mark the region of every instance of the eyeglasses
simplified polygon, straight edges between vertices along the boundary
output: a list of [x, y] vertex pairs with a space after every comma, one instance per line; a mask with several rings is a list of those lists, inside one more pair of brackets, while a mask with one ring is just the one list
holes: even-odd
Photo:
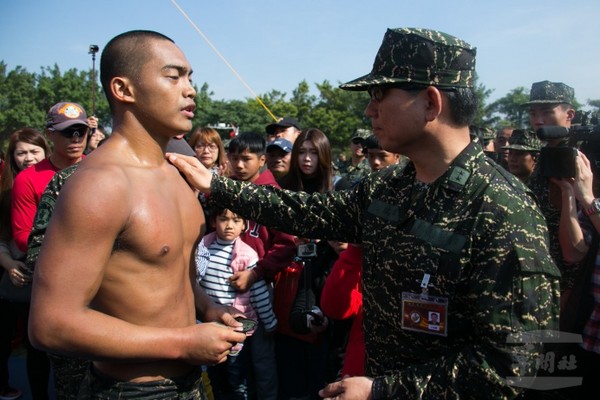
[[[427, 86], [426, 85], [406, 83], [401, 83], [399, 84], [375, 85], [369, 86], [367, 90], [368, 94], [370, 95], [371, 101], [378, 103], [382, 101], [385, 96], [388, 89], [395, 88], [401, 89], [409, 92], [420, 91], [424, 90]], [[454, 91], [454, 88], [438, 88], [438, 90], [446, 92], [447, 91]]]
[[214, 152], [218, 150], [218, 146], [217, 145], [213, 143], [209, 144], [205, 143], [199, 143], [195, 145], [195, 149], [198, 150], [202, 150], [207, 149], [211, 152]]
[[386, 89], [385, 87], [378, 85], [373, 85], [368, 87], [367, 91], [371, 99], [371, 101], [378, 103], [382, 101], [385, 95]]
[[364, 141], [364, 139], [360, 138], [353, 138], [351, 141], [352, 144], [358, 145], [363, 143]]
[[88, 127], [82, 126], [75, 126], [67, 128], [66, 128], [62, 130], [57, 130], [54, 128], [48, 128], [50, 131], [59, 133], [62, 136], [66, 138], [71, 139], [75, 136], [79, 138], [81, 138], [88, 134], [90, 130]]

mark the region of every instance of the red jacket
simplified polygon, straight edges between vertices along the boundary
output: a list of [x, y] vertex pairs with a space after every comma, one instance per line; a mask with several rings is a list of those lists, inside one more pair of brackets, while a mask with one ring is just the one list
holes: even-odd
[[18, 249], [26, 254], [27, 251], [28, 238], [32, 228], [35, 215], [42, 195], [46, 187], [52, 178], [59, 169], [54, 166], [47, 158], [36, 164], [29, 167], [17, 174], [14, 181], [11, 197], [11, 218], [13, 237]]
[[[253, 248], [258, 254], [259, 260], [254, 270], [257, 273], [258, 279], [264, 279], [268, 281], [272, 281], [277, 273], [290, 265], [296, 252], [295, 237], [291, 235], [260, 225], [253, 221], [249, 221], [248, 229], [240, 236], [244, 242]], [[280, 187], [274, 177], [270, 170], [266, 169], [253, 183], [257, 185], [271, 185], [276, 187]]]
[[351, 244], [340, 254], [327, 278], [321, 294], [321, 309], [325, 315], [335, 320], [341, 320], [354, 317], [348, 339], [342, 370], [342, 376], [364, 376], [365, 351], [364, 332], [362, 327], [363, 311], [363, 300], [361, 283], [362, 261], [362, 248]]

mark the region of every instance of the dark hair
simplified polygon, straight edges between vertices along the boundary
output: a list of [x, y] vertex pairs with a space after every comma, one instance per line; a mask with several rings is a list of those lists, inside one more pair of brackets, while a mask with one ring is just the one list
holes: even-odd
[[244, 217], [240, 214], [235, 212], [230, 209], [224, 207], [218, 206], [214, 206], [210, 208], [210, 210], [209, 217], [211, 222], [215, 222], [217, 217], [222, 215], [226, 213], [228, 211], [230, 211], [241, 219], [245, 222], [247, 221], [245, 217]]
[[266, 142], [264, 137], [260, 134], [253, 132], [244, 132], [234, 137], [230, 142], [228, 146], [228, 154], [238, 154], [242, 153], [248, 149], [248, 152], [256, 154], [260, 156], [265, 154]]
[[15, 177], [20, 170], [19, 169], [14, 158], [14, 153], [17, 143], [23, 142], [41, 147], [45, 152], [45, 158], [48, 158], [50, 154], [50, 147], [42, 133], [32, 128], [24, 128], [14, 131], [10, 137], [8, 147], [5, 156], [5, 167], [2, 173], [2, 192], [6, 189], [11, 189]]
[[107, 43], [102, 53], [100, 63], [100, 80], [112, 111], [113, 103], [110, 91], [110, 81], [115, 77], [121, 76], [135, 79], [140, 75], [140, 71], [143, 65], [147, 62], [151, 55], [148, 49], [148, 43], [152, 40], [167, 40], [173, 43], [175, 42], [166, 36], [157, 32], [146, 30], [132, 30], [116, 36]]
[[364, 141], [363, 144], [363, 148], [366, 149], [382, 149], [379, 143], [377, 138], [373, 135], [369, 135]]
[[30, 128], [22, 128], [12, 133], [10, 137], [8, 147], [4, 157], [5, 164], [1, 178], [0, 205], [0, 239], [8, 241], [12, 238], [12, 232], [10, 216], [11, 199], [11, 195], [14, 179], [20, 171], [14, 158], [14, 154], [17, 143], [22, 142], [28, 143], [43, 148], [45, 154], [45, 158], [48, 158], [50, 154], [50, 147], [44, 136], [37, 130]]
[[[461, 127], [470, 125], [474, 118], [478, 107], [478, 101], [473, 88], [447, 88], [435, 87], [441, 92], [446, 95], [449, 103], [450, 113], [449, 122], [453, 125]], [[419, 92], [427, 88], [429, 85], [411, 84], [398, 84], [390, 86], [410, 92]]]
[[300, 149], [304, 142], [309, 141], [314, 145], [318, 153], [318, 167], [316, 172], [318, 183], [318, 190], [322, 193], [327, 192], [333, 189], [333, 172], [330, 143], [326, 135], [320, 130], [316, 128], [311, 128], [301, 133], [295, 141], [293, 146], [290, 164], [290, 170], [283, 180], [282, 186], [289, 190], [301, 191], [305, 190], [303, 182], [304, 176], [301, 171], [298, 164]]
[[451, 91], [443, 91], [446, 95], [448, 99], [450, 107], [450, 118], [452, 123], [457, 126], [465, 126], [470, 125], [474, 118], [478, 107], [478, 100], [473, 89], [471, 88], [458, 88]]

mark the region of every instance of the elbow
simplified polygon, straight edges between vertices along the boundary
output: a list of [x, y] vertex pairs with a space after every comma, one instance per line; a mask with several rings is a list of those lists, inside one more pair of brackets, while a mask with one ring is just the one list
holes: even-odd
[[49, 340], [49, 334], [35, 323], [32, 324], [31, 317], [28, 328], [28, 334], [29, 340], [32, 346], [37, 349], [41, 351], [51, 351], [51, 340]]
[[575, 264], [579, 263], [584, 260], [585, 257], [588, 249], [582, 249], [574, 248], [570, 251], [563, 251], [562, 254], [563, 260], [564, 260], [566, 264]]
[[61, 353], [61, 329], [54, 323], [55, 319], [51, 318], [45, 318], [38, 313], [36, 313], [32, 310], [29, 317], [28, 330], [28, 337], [32, 346], [41, 351], [57, 353]]

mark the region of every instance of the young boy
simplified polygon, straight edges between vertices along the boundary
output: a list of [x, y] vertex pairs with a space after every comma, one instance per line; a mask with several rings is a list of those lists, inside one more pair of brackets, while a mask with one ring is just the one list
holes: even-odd
[[[252, 221], [248, 221], [248, 228], [241, 234], [241, 239], [256, 251], [259, 259], [256, 267], [235, 273], [231, 278], [231, 286], [241, 292], [247, 291], [255, 282], [263, 279], [268, 282], [272, 282], [276, 274], [291, 264], [296, 251], [295, 240], [294, 236], [277, 231]], [[262, 135], [255, 133], [242, 133], [232, 139], [228, 147], [228, 157], [231, 168], [232, 178], [237, 180], [251, 182], [258, 185], [270, 185], [279, 187], [271, 171], [267, 169], [261, 172], [265, 164], [265, 158], [266, 142]], [[277, 399], [277, 378], [275, 357], [274, 338], [270, 334], [264, 341], [254, 341], [253, 345], [249, 346], [255, 377], [257, 397], [263, 399]], [[264, 328], [260, 324], [253, 336], [264, 335]]]
[[[210, 222], [215, 231], [205, 236], [197, 250], [196, 265], [199, 284], [214, 301], [220, 304], [234, 307], [243, 312], [246, 318], [254, 320], [258, 318], [265, 332], [272, 332], [276, 329], [277, 321], [271, 304], [269, 288], [264, 280], [255, 281], [249, 291], [242, 293], [238, 292], [230, 285], [230, 277], [235, 272], [254, 268], [258, 260], [258, 254], [239, 237], [246, 225], [246, 221], [241, 217], [227, 209], [217, 208], [211, 212]], [[236, 357], [229, 357], [227, 363], [211, 367], [208, 371], [213, 389], [217, 396], [232, 394], [248, 397], [247, 373], [248, 369], [248, 351], [241, 348]], [[248, 338], [246, 343], [250, 346], [262, 346], [263, 335], [253, 336], [255, 329], [247, 331]], [[206, 252], [209, 256], [208, 263], [205, 257]]]

